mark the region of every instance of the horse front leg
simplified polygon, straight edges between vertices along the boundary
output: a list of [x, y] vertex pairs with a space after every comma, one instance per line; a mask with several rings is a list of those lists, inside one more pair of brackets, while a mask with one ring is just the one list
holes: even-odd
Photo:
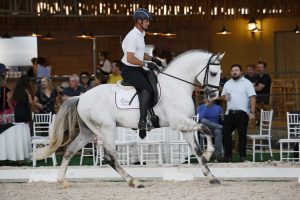
[[[212, 141], [211, 132], [209, 128], [202, 124], [198, 124], [198, 123], [190, 119], [183, 119], [179, 121], [176, 121], [179, 123], [174, 123], [175, 127], [174, 128], [181, 131], [185, 140], [187, 141], [191, 149], [196, 156], [199, 163], [205, 176], [208, 176], [209, 179], [211, 184], [220, 184], [220, 182], [210, 171], [207, 165], [207, 163], [210, 159], [212, 155], [214, 152], [214, 147]], [[203, 155], [194, 137], [195, 130], [196, 131], [200, 131], [205, 134], [207, 141], [207, 148], [204, 152]]]

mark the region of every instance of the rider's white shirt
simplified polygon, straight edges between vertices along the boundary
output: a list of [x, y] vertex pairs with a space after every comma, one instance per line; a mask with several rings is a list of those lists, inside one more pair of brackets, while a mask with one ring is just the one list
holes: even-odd
[[130, 66], [137, 66], [139, 65], [134, 65], [128, 62], [127, 61], [127, 52], [133, 52], [135, 57], [139, 59], [139, 60], [143, 60], [145, 51], [145, 40], [144, 42], [145, 31], [141, 32], [135, 27], [127, 34], [122, 43], [122, 47], [124, 54], [122, 60], [123, 63]]

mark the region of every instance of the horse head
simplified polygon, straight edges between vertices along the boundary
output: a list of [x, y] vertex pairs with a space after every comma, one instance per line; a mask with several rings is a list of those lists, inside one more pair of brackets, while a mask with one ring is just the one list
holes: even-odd
[[199, 83], [203, 86], [204, 92], [204, 97], [210, 99], [214, 99], [218, 98], [219, 94], [219, 87], [221, 70], [221, 66], [220, 64], [223, 57], [225, 53], [222, 54], [218, 53], [220, 54], [213, 55], [211, 56], [206, 65], [203, 69], [203, 74], [201, 70], [200, 72], [196, 78]]

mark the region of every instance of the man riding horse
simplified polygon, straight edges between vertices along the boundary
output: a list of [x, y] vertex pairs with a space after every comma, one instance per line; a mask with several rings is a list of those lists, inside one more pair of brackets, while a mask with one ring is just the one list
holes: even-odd
[[[146, 136], [147, 122], [147, 111], [153, 96], [153, 89], [147, 77], [147, 71], [142, 68], [145, 66], [151, 70], [155, 70], [159, 68], [156, 66], [162, 66], [161, 61], [154, 57], [151, 57], [149, 54], [145, 53], [145, 43], [144, 38], [145, 34], [145, 30], [147, 30], [150, 24], [150, 21], [152, 18], [151, 14], [146, 9], [140, 8], [133, 13], [133, 19], [135, 24], [133, 29], [127, 34], [122, 43], [122, 47], [124, 54], [122, 61], [122, 78], [128, 82], [136, 88], [139, 99], [140, 107], [140, 117], [138, 125], [139, 134], [142, 139]], [[147, 62], [143, 60], [149, 61]]]

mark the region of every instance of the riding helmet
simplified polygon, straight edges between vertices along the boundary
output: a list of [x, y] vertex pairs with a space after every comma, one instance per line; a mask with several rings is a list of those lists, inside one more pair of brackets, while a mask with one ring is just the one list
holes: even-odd
[[134, 12], [133, 16], [133, 20], [135, 21], [139, 19], [143, 20], [148, 19], [148, 20], [152, 20], [152, 16], [149, 12], [149, 11], [143, 8], [140, 8]]

